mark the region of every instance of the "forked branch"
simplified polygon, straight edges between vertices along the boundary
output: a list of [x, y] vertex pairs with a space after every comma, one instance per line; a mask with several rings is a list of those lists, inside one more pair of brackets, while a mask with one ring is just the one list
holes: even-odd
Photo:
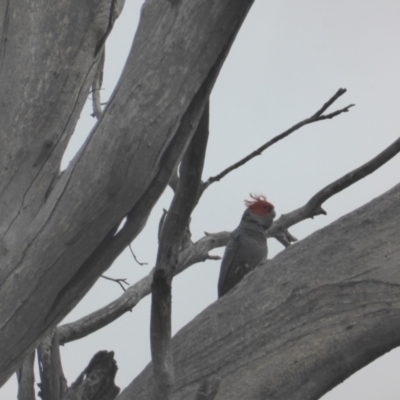
[[[106, 306], [74, 322], [63, 325], [58, 327], [60, 343], [63, 344], [85, 337], [111, 323], [127, 312], [132, 310], [142, 299], [151, 293], [151, 284], [153, 277], [153, 270], [148, 275], [129, 287], [121, 296]], [[219, 256], [210, 256], [209, 253], [212, 249], [225, 246], [229, 240], [230, 232], [226, 231], [213, 234], [207, 234], [202, 238], [193, 244], [190, 248], [186, 249], [179, 254], [177, 266], [173, 273], [176, 275], [182, 272], [192, 265], [211, 259], [219, 259]]]
[[348, 112], [350, 108], [354, 106], [354, 104], [349, 105], [344, 108], [331, 113], [324, 115], [323, 114], [333, 103], [348, 90], [341, 88], [314, 114], [310, 117], [296, 124], [282, 133], [278, 135], [239, 161], [230, 166], [215, 176], [209, 178], [202, 186], [202, 192], [210, 186], [213, 182], [219, 181], [232, 171], [242, 166], [255, 157], [261, 155], [263, 151], [302, 127], [309, 124], [327, 119], [331, 119], [345, 112]]
[[400, 138], [399, 138], [378, 155], [363, 165], [348, 173], [332, 183], [328, 185], [317, 193], [303, 206], [287, 214], [283, 215], [277, 220], [274, 223], [268, 232], [269, 236], [277, 238], [286, 248], [292, 242], [297, 240], [288, 232], [288, 228], [306, 219], [323, 214], [327, 212], [322, 208], [322, 204], [331, 197], [355, 183], [375, 171], [391, 159], [400, 152]]
[[128, 283], [126, 278], [114, 278], [108, 277], [104, 275], [101, 275], [101, 277], [107, 280], [113, 281], [114, 282], [120, 285], [124, 292], [126, 291], [125, 287], [122, 285], [126, 285], [129, 286], [130, 284]]

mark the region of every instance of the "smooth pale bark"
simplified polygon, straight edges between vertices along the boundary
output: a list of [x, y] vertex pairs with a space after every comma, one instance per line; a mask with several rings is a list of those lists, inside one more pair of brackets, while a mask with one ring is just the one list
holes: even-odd
[[[292, 400], [317, 399], [347, 377], [367, 364], [400, 344], [400, 188], [400, 184], [390, 191], [284, 251], [272, 260], [249, 275], [235, 288], [205, 310], [175, 336], [173, 340], [176, 385], [172, 399], [192, 399], [202, 380], [218, 376], [221, 381], [216, 399], [239, 400], [283, 399]], [[152, 387], [150, 364], [117, 399], [147, 399]]]
[[0, 192], [0, 238], [10, 229], [8, 237], [3, 239], [0, 246], [0, 256], [7, 252], [10, 241], [18, 240], [19, 230], [24, 229], [29, 225], [41, 206], [51, 183], [58, 172], [60, 161], [69, 139], [72, 134], [87, 96], [97, 64], [96, 46], [100, 43], [108, 28], [110, 16], [110, 0], [93, 1], [67, 0], [51, 1], [3, 0], [0, 6]]
[[[147, 0], [144, 5], [137, 34], [123, 73], [109, 104], [99, 122], [80, 151], [67, 169], [53, 184], [44, 201], [41, 184], [32, 178], [30, 190], [36, 190], [42, 202], [33, 219], [29, 207], [26, 212], [27, 223], [23, 224], [25, 208], [20, 208], [17, 216], [8, 227], [2, 243], [0, 281], [0, 381], [1, 385], [46, 334], [74, 307], [101, 274], [142, 229], [152, 208], [164, 189], [195, 130], [221, 66], [253, 0], [221, 0], [217, 2], [198, 0], [188, 2], [157, 0]], [[18, 141], [18, 135], [10, 137], [6, 131], [1, 140]], [[127, 223], [116, 235], [116, 229], [126, 215]], [[18, 171], [19, 160], [10, 160], [10, 167]], [[38, 158], [42, 149], [36, 148], [31, 150]], [[72, 100], [62, 100], [64, 107], [71, 106]], [[63, 116], [64, 126], [70, 120]], [[38, 34], [37, 40], [43, 40], [43, 35]], [[90, 0], [88, 6], [95, 7]]]

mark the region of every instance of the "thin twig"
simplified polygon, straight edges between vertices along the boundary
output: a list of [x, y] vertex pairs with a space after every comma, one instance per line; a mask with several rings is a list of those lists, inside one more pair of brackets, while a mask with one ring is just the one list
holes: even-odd
[[122, 278], [118, 279], [108, 277], [104, 275], [101, 275], [101, 277], [107, 280], [109, 280], [118, 283], [120, 285], [124, 292], [126, 292], [126, 290], [123, 284], [129, 286], [130, 286], [126, 279], [128, 278]]
[[207, 260], [215, 260], [217, 261], [222, 259], [220, 256], [216, 255], [207, 255]]
[[314, 115], [314, 117], [317, 117], [322, 116], [322, 115], [337, 99], [345, 93], [346, 93], [347, 89], [341, 88], [335, 93], [335, 95], [330, 98]]
[[148, 263], [146, 262], [142, 262], [138, 261], [138, 260], [134, 253], [132, 249], [131, 244], [129, 244], [129, 248], [131, 252], [132, 255], [137, 263], [141, 266], [148, 265]]
[[261, 155], [263, 151], [302, 127], [309, 124], [319, 121], [333, 118], [342, 113], [348, 112], [350, 108], [354, 106], [354, 104], [349, 105], [346, 107], [326, 115], [322, 115], [324, 111], [336, 101], [341, 96], [346, 92], [346, 89], [339, 89], [334, 96], [330, 99], [312, 116], [296, 124], [290, 128], [272, 139], [239, 161], [224, 170], [215, 176], [211, 177], [205, 182], [202, 185], [201, 191], [203, 192], [206, 189], [214, 182], [219, 181], [232, 171], [240, 167], [255, 157]]

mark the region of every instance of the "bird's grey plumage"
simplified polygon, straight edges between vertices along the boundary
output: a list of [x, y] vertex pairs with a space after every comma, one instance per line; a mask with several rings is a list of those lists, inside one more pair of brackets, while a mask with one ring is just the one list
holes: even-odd
[[238, 227], [232, 232], [229, 240], [222, 260], [219, 280], [218, 285], [218, 296], [221, 297], [240, 282], [246, 274], [255, 269], [260, 263], [266, 259], [267, 254], [266, 231], [272, 224], [275, 213], [273, 209], [265, 216], [255, 214], [248, 208], [244, 213], [241, 221]]

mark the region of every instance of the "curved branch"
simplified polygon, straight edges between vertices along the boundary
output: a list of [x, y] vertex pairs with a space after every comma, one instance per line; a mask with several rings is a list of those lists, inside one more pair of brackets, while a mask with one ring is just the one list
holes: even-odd
[[298, 240], [290, 234], [287, 229], [292, 226], [306, 219], [322, 214], [326, 215], [326, 211], [322, 208], [322, 204], [331, 197], [375, 171], [400, 152], [400, 138], [399, 138], [378, 155], [366, 163], [345, 175], [339, 179], [328, 185], [316, 194], [303, 206], [287, 214], [281, 216], [268, 231], [268, 236], [277, 238], [285, 247], [289, 247], [290, 243]]
[[[400, 137], [389, 146], [375, 157], [358, 168], [348, 173], [339, 179], [327, 186], [311, 198], [307, 204], [311, 208], [315, 208], [322, 205], [329, 198], [350, 186], [354, 183], [362, 179], [375, 171], [395, 156], [400, 152]], [[323, 209], [321, 213], [324, 213]]]
[[102, 278], [108, 280], [112, 281], [120, 285], [120, 286], [124, 292], [126, 291], [125, 287], [122, 285], [126, 285], [129, 286], [130, 284], [128, 283], [126, 278], [114, 278], [108, 277], [104, 275], [101, 275]]
[[131, 244], [128, 245], [130, 246], [128, 246], [133, 257], [137, 264], [141, 266], [148, 265], [148, 263], [146, 262], [140, 262], [133, 251]]
[[[153, 270], [148, 275], [129, 287], [124, 294], [106, 306], [74, 322], [59, 326], [58, 328], [60, 345], [85, 337], [111, 323], [125, 313], [132, 310], [140, 301], [144, 297], [151, 293], [151, 284], [153, 277]], [[230, 232], [226, 231], [207, 235], [195, 243], [189, 248], [180, 253], [177, 266], [174, 274], [176, 275], [182, 272], [190, 266], [200, 262], [210, 259], [209, 251], [216, 248], [225, 246], [229, 239]]]
[[312, 116], [296, 124], [290, 128], [272, 139], [239, 161], [224, 170], [217, 175], [208, 179], [202, 186], [202, 192], [210, 186], [213, 182], [219, 181], [232, 171], [240, 167], [255, 157], [261, 155], [263, 151], [302, 127], [309, 124], [323, 120], [333, 118], [345, 112], [349, 112], [349, 108], [354, 107], [354, 103], [344, 108], [326, 115], [322, 115], [324, 111], [336, 101], [341, 96], [348, 90], [341, 88], [336, 92], [334, 96], [330, 99]]

